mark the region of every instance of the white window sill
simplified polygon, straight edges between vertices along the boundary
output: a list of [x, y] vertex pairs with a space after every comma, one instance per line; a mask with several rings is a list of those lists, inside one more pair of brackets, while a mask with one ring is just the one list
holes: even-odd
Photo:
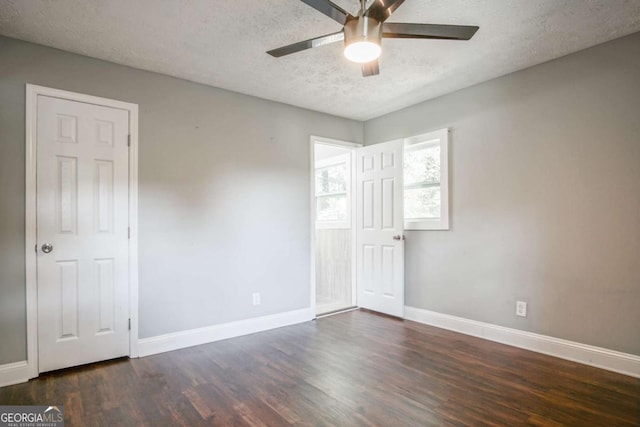
[[415, 230], [436, 231], [449, 230], [448, 220], [438, 219], [430, 219], [428, 220], [413, 220], [409, 221], [405, 220], [404, 227], [405, 230]]

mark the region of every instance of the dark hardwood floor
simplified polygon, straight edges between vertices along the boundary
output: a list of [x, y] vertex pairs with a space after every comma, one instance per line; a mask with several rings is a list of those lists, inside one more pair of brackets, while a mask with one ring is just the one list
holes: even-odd
[[67, 426], [175, 425], [268, 426], [299, 425], [440, 426], [640, 426], [640, 380], [590, 367], [408, 321], [402, 321], [362, 311], [355, 311], [324, 318], [317, 321], [134, 360], [118, 360], [45, 374], [29, 383], [0, 388], [0, 404], [63, 404]]

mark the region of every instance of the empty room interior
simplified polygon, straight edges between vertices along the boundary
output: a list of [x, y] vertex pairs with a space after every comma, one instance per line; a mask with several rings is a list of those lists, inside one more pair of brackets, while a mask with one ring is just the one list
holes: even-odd
[[640, 426], [640, 0], [188, 0], [0, 0], [0, 426], [199, 426]]

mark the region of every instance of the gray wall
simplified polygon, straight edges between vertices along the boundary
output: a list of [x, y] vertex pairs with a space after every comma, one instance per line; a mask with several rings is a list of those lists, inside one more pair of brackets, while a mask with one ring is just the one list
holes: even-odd
[[[451, 184], [452, 230], [406, 232], [406, 301], [408, 305], [485, 322], [525, 330], [640, 355], [640, 33], [636, 34], [365, 122], [365, 139], [368, 145], [446, 127], [451, 127]], [[529, 301], [528, 318], [515, 317], [515, 300]]]
[[[309, 196], [309, 134], [362, 142], [363, 123], [330, 116], [109, 63], [7, 38], [0, 38], [0, 342], [0, 364], [26, 359], [24, 251], [24, 130], [25, 82], [137, 103], [140, 107], [139, 198], [140, 242], [140, 336], [144, 337], [302, 308], [309, 306], [310, 243]], [[261, 305], [253, 308], [251, 301], [252, 292], [262, 292]]]

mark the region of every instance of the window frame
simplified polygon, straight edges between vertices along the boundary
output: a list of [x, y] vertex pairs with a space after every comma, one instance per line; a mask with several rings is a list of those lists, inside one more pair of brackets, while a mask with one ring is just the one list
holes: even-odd
[[[314, 167], [314, 180], [316, 179], [317, 170], [343, 164], [346, 166], [345, 181], [345, 192], [340, 192], [323, 194], [319, 194], [319, 190], [314, 181], [314, 216], [316, 229], [351, 229], [352, 195], [351, 175], [352, 171], [352, 153], [349, 152], [341, 155], [321, 160], [315, 162]], [[321, 197], [328, 197], [342, 195], [343, 193], [346, 197], [346, 216], [344, 220], [328, 220], [323, 221], [318, 219], [318, 210], [317, 212], [318, 200]]]
[[[438, 130], [410, 137], [404, 139], [405, 152], [420, 149], [418, 146], [434, 146], [438, 145], [440, 148], [440, 180], [439, 182], [441, 195], [440, 218], [424, 218], [410, 219], [404, 218], [404, 230], [449, 230], [449, 189], [448, 154], [449, 143], [448, 139], [449, 129], [445, 128]], [[408, 185], [403, 185], [403, 203], [405, 199], [405, 191], [408, 189], [421, 188], [420, 184], [415, 183]], [[425, 182], [425, 187], [434, 185], [434, 182], [427, 186]]]

